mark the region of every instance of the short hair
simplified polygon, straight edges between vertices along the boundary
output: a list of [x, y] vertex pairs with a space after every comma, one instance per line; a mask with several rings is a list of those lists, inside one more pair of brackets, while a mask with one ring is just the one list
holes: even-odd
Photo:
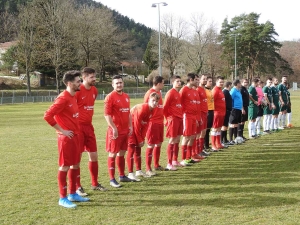
[[220, 76], [217, 76], [216, 79], [216, 81], [220, 80], [224, 80], [224, 77]]
[[283, 75], [282, 78], [287, 78], [288, 76], [287, 75]]
[[210, 80], [214, 79], [210, 76], [207, 76], [207, 80], [212, 79]]
[[149, 97], [149, 99], [152, 98], [156, 98], [154, 99], [158, 100], [160, 99], [160, 95], [155, 92], [152, 92]]
[[95, 69], [88, 67], [84, 67], [81, 72], [83, 76], [89, 75], [90, 74], [94, 74], [95, 73]]
[[122, 79], [123, 81], [123, 77], [120, 75], [114, 75], [112, 78], [112, 83], [113, 81], [113, 80], [118, 79]]
[[171, 79], [171, 83], [172, 83], [177, 79], [181, 79], [181, 77], [177, 75], [175, 77], [174, 75]]
[[243, 78], [245, 79], [242, 79], [242, 83], [243, 82], [247, 81], [248, 83], [248, 79], [247, 78]]
[[190, 79], [194, 80], [196, 76], [196, 74], [192, 73], [188, 73], [187, 76], [187, 81], [188, 83], [192, 80]]
[[74, 70], [70, 70], [72, 71], [67, 71], [63, 76], [63, 82], [66, 86], [68, 82], [72, 82], [74, 81], [76, 77], [80, 77], [81, 74], [80, 71]]
[[232, 85], [232, 82], [228, 81], [225, 83], [225, 87], [227, 88]]
[[162, 76], [155, 76], [153, 79], [153, 83], [155, 86], [160, 83], [163, 83], [164, 79]]
[[258, 78], [254, 78], [252, 82], [254, 83], [258, 83], [259, 81], [259, 79]]
[[275, 79], [277, 78], [273, 78], [273, 80], [270, 76], [267, 80], [272, 81]]
[[239, 79], [237, 79], [233, 81], [233, 85], [236, 86], [241, 83]]
[[275, 77], [273, 77], [272, 80], [274, 81], [275, 80], [279, 80]]

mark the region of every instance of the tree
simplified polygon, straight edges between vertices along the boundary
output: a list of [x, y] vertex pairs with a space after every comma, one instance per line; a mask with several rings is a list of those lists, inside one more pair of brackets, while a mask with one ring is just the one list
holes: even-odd
[[17, 32], [18, 23], [18, 19], [15, 13], [11, 12], [9, 12], [6, 10], [4, 11], [0, 11], [0, 26], [1, 30], [0, 35], [0, 43], [7, 42], [14, 40], [15, 40]]
[[148, 67], [150, 71], [154, 70], [158, 68], [158, 56], [157, 51], [156, 51], [153, 49], [157, 47], [157, 45], [153, 43], [153, 38], [151, 38], [147, 45], [147, 47], [144, 54], [143, 59], [143, 60]]

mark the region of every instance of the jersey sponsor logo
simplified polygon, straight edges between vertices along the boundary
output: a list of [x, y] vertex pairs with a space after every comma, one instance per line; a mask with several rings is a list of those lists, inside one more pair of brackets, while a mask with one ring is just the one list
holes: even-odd
[[78, 118], [79, 117], [79, 113], [78, 112], [74, 114], [73, 113], [73, 118]]
[[177, 109], [178, 108], [182, 108], [182, 105], [180, 104], [176, 104]]
[[84, 106], [84, 110], [89, 110], [87, 111], [91, 110], [94, 110], [94, 106]]
[[121, 108], [118, 110], [124, 113], [130, 112], [128, 111], [131, 109], [128, 108]]
[[82, 99], [86, 98], [86, 96], [83, 96]]
[[197, 101], [195, 100], [191, 100], [190, 103], [195, 104], [197, 104]]

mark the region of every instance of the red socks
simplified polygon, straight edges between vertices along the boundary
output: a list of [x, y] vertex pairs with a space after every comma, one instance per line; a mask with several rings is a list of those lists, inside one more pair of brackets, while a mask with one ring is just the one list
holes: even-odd
[[170, 144], [170, 142], [167, 147], [167, 152], [168, 160], [168, 164], [172, 164], [173, 155], [174, 149], [173, 151], [174, 147], [174, 144]]
[[76, 193], [76, 180], [78, 172], [78, 169], [69, 169], [68, 173], [69, 185], [69, 193], [72, 194]]
[[191, 159], [191, 158], [192, 154], [191, 156], [192, 152], [193, 146], [187, 146], [186, 159]]
[[183, 145], [181, 146], [182, 152], [182, 160], [185, 160], [186, 159], [187, 149], [187, 145]]
[[98, 161], [89, 161], [88, 165], [90, 173], [92, 184], [92, 186], [97, 186], [98, 184]]
[[175, 143], [173, 149], [173, 161], [178, 161], [179, 146], [179, 143]]
[[125, 157], [123, 156], [117, 156], [116, 159], [116, 164], [118, 165], [119, 175], [120, 176], [125, 176]]
[[153, 150], [154, 167], [156, 168], [160, 166], [159, 164], [160, 154], [161, 147], [155, 146]]
[[127, 162], [128, 172], [131, 173], [133, 172], [133, 163], [134, 159], [135, 147], [134, 145], [129, 145], [128, 147], [126, 160]]
[[152, 155], [153, 149], [148, 147], [147, 146], [146, 153], [146, 160], [145, 158], [146, 166], [146, 171], [151, 170]]
[[59, 189], [60, 198], [65, 198], [67, 195], [67, 181], [66, 183], [67, 176], [67, 172], [63, 171], [60, 171], [59, 169], [58, 174], [58, 178], [57, 176], [58, 181], [58, 185]]
[[141, 147], [136, 147], [135, 150], [134, 156], [134, 160], [137, 172], [139, 170], [141, 170]]
[[108, 157], [108, 161], [107, 162], [108, 166], [108, 170], [110, 178], [110, 180], [114, 179], [115, 177], [115, 158], [111, 157]]
[[80, 186], [81, 187], [80, 171], [80, 168], [79, 168], [75, 171], [77, 172], [76, 177], [76, 188], [77, 190]]

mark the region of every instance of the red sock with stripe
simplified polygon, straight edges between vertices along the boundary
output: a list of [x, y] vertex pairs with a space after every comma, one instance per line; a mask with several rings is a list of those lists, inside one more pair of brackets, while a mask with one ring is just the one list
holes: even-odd
[[186, 159], [187, 149], [187, 145], [183, 145], [181, 146], [182, 152], [182, 160], [185, 160]]
[[65, 198], [67, 195], [67, 180], [66, 182], [67, 176], [67, 172], [63, 171], [60, 171], [59, 169], [57, 179], [58, 179], [58, 183], [60, 198]]
[[167, 147], [167, 152], [168, 160], [168, 164], [172, 164], [173, 154], [174, 144], [170, 144], [170, 142]]
[[131, 173], [133, 172], [133, 164], [134, 158], [135, 146], [133, 145], [129, 145], [128, 147], [126, 160], [127, 162], [128, 172]]
[[89, 161], [88, 165], [90, 173], [92, 184], [92, 186], [97, 186], [98, 184], [98, 161]]
[[146, 151], [146, 160], [145, 158], [146, 164], [146, 171], [151, 170], [152, 156], [153, 149], [151, 148], [147, 148]]
[[115, 178], [115, 158], [113, 157], [108, 157], [108, 161], [107, 162], [108, 166], [108, 170], [110, 179], [111, 180]]
[[76, 180], [78, 172], [77, 169], [69, 169], [68, 173], [69, 185], [69, 193], [71, 194], [75, 194], [76, 192]]
[[116, 159], [116, 163], [118, 166], [119, 176], [125, 176], [125, 157], [123, 156], [117, 156]]
[[134, 160], [137, 172], [139, 170], [141, 170], [141, 147], [135, 147], [134, 158]]
[[159, 163], [160, 157], [161, 147], [159, 146], [155, 146], [153, 150], [153, 154], [154, 166], [156, 168], [160, 166]]

